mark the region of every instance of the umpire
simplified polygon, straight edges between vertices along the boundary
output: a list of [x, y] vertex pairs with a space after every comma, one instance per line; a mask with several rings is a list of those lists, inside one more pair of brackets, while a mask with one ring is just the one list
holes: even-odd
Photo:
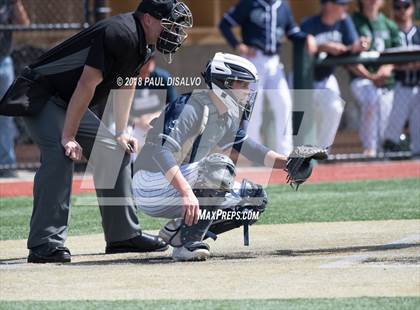
[[[29, 108], [21, 113], [31, 134], [41, 151], [41, 165], [34, 179], [34, 204], [27, 246], [29, 250], [28, 263], [71, 262], [70, 250], [63, 246], [67, 236], [73, 168], [75, 160], [81, 159], [82, 154], [92, 162], [98, 161], [90, 157], [94, 143], [102, 160], [106, 160], [106, 169], [94, 167], [94, 180], [100, 208], [107, 247], [105, 253], [142, 252], [166, 250], [167, 246], [159, 237], [142, 233], [132, 199], [130, 157], [128, 153], [136, 151], [137, 141], [125, 133], [135, 85], [124, 87], [120, 81], [132, 77], [137, 77], [142, 66], [152, 55], [155, 49], [169, 56], [178, 49], [186, 38], [184, 28], [192, 27], [192, 16], [187, 6], [175, 0], [143, 0], [135, 12], [118, 15], [100, 22], [82, 31], [49, 51], [27, 69], [9, 90], [0, 106], [0, 113], [19, 115], [15, 110], [20, 108], [15, 99], [22, 89], [28, 89]], [[107, 101], [110, 91], [121, 87], [130, 89], [130, 95], [114, 104], [117, 131], [115, 136], [100, 126], [101, 122], [89, 108]], [[98, 183], [106, 177], [105, 170], [115, 170], [115, 185], [111, 188], [98, 188]], [[116, 158], [124, 158], [114, 164]], [[27, 81], [35, 81], [28, 85]]]

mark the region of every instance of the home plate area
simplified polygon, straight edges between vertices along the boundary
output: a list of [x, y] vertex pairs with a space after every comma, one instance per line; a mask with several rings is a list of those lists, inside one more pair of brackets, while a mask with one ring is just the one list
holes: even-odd
[[212, 256], [208, 261], [189, 263], [172, 261], [170, 251], [147, 254], [126, 254], [104, 255], [104, 241], [102, 235], [93, 235], [70, 237], [67, 243], [73, 254], [72, 263], [60, 265], [35, 265], [26, 263], [25, 240], [0, 241], [0, 276], [4, 285], [0, 285], [0, 295], [3, 300], [82, 300], [167, 299], [236, 299], [303, 298], [379, 296], [417, 296], [420, 286], [420, 220], [396, 220], [387, 221], [338, 222], [251, 226], [251, 245], [244, 248], [240, 229], [219, 236], [217, 242], [210, 241]]

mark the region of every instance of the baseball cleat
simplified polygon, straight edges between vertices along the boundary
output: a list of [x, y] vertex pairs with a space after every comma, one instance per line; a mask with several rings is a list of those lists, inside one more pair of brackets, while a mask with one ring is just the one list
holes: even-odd
[[207, 249], [203, 248], [199, 248], [191, 250], [184, 246], [180, 247], [177, 247], [173, 249], [172, 258], [176, 261], [203, 261], [207, 259], [210, 255], [210, 251]]
[[192, 241], [194, 242], [189, 242], [180, 247], [175, 247], [172, 254], [172, 258], [176, 261], [203, 261], [207, 259], [210, 255], [210, 249], [209, 245], [201, 241]]

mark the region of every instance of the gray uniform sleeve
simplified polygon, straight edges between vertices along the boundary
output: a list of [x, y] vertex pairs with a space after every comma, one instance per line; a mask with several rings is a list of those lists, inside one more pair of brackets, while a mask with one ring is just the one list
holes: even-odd
[[244, 128], [240, 127], [235, 136], [226, 138], [219, 143], [219, 145], [223, 151], [231, 147], [251, 161], [264, 166], [265, 155], [270, 151], [270, 149], [261, 144], [258, 143], [248, 137]]
[[166, 174], [167, 171], [178, 164], [173, 154], [180, 151], [184, 146], [185, 142], [195, 136], [198, 132], [200, 124], [200, 112], [199, 107], [188, 103], [184, 108], [178, 119], [171, 121], [170, 128], [172, 129], [169, 135], [161, 134], [160, 136], [164, 141], [163, 145], [159, 147], [156, 153], [154, 154], [153, 159], [160, 169], [162, 173]]

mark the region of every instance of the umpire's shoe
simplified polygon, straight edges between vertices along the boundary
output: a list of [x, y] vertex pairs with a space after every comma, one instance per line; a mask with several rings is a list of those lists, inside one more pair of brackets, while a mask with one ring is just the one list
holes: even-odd
[[105, 250], [105, 254], [123, 253], [130, 252], [153, 252], [164, 251], [168, 249], [168, 245], [158, 236], [151, 235], [143, 232], [142, 231], [141, 235], [135, 237], [128, 240], [108, 243]]
[[28, 255], [27, 262], [30, 263], [67, 263], [71, 262], [71, 254], [68, 248], [64, 247], [56, 247], [51, 253], [45, 254], [35, 250], [30, 250], [29, 257]]

